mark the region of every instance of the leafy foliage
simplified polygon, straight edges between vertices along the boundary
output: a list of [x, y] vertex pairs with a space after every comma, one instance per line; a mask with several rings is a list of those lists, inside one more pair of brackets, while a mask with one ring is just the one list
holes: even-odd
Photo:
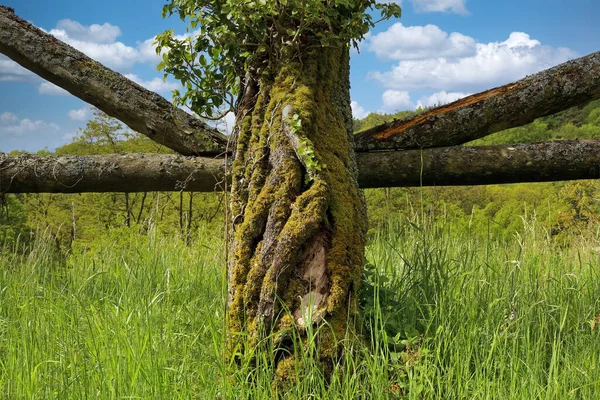
[[221, 114], [234, 108], [234, 99], [238, 92], [240, 81], [248, 71], [255, 74], [265, 71], [289, 57], [301, 57], [307, 49], [350, 43], [356, 45], [376, 22], [369, 11], [379, 10], [382, 20], [400, 16], [401, 12], [399, 5], [393, 2], [379, 2], [372, 0], [256, 0], [241, 2], [237, 0], [171, 0], [163, 8], [163, 17], [177, 15], [188, 24], [187, 33], [182, 36], [176, 36], [173, 30], [166, 31], [156, 37], [157, 51], [164, 58], [157, 68], [181, 81], [184, 91], [174, 90], [174, 101], [180, 105], [186, 105], [201, 116], [219, 119], [214, 110], [224, 107]]

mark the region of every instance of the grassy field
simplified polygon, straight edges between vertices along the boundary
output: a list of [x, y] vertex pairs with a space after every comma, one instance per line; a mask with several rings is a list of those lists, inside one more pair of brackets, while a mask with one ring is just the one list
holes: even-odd
[[[454, 231], [449, 224], [415, 220], [399, 221], [373, 234], [367, 250], [366, 273], [360, 295], [365, 312], [364, 344], [351, 349], [328, 386], [317, 369], [304, 362], [301, 380], [289, 398], [366, 399], [404, 398], [419, 399], [593, 399], [600, 393], [600, 259], [595, 238], [579, 239], [570, 247], [557, 247], [533, 222], [507, 240], [494, 240], [469, 233], [468, 229]], [[224, 282], [223, 242], [220, 233], [200, 232], [190, 247], [177, 238], [165, 237], [155, 231], [146, 237], [120, 229], [101, 235], [91, 246], [76, 245], [67, 257], [56, 255], [52, 242], [40, 240], [25, 255], [0, 246], [0, 397], [7, 399], [264, 399], [272, 397], [268, 359], [254, 367], [244, 366], [235, 375], [227, 375], [223, 354]], [[258, 368], [256, 384], [251, 387], [246, 382], [252, 368]], [[300, 356], [308, 358], [313, 347]]]

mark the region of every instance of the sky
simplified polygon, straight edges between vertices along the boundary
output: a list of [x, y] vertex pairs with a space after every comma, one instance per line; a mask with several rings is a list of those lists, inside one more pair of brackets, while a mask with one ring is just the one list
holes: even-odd
[[[351, 95], [354, 118], [363, 118], [371, 112], [389, 113], [451, 102], [467, 95], [505, 84], [572, 59], [600, 50], [600, 0], [395, 0], [402, 6], [403, 14], [400, 19], [382, 22], [371, 31], [360, 45], [360, 52], [353, 51], [351, 59]], [[63, 0], [49, 3], [45, 0], [0, 0], [0, 4], [13, 7], [18, 15], [122, 74], [169, 99], [171, 91], [179, 86], [173, 79], [163, 82], [156, 66], [159, 61], [153, 48], [154, 36], [167, 29], [174, 29], [178, 33], [185, 33], [185, 26], [177, 18], [161, 19], [163, 0]], [[94, 114], [87, 104], [0, 55], [0, 151], [24, 150], [33, 152], [46, 148], [50, 150], [69, 142]]]

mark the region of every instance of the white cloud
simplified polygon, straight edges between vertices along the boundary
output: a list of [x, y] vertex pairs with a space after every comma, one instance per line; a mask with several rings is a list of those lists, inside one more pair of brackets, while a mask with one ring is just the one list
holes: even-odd
[[86, 121], [90, 118], [92, 113], [90, 108], [88, 106], [84, 106], [83, 108], [70, 110], [68, 113], [69, 118], [73, 120], [80, 121]]
[[41, 135], [46, 134], [53, 134], [59, 131], [60, 129], [58, 125], [54, 123], [49, 123], [39, 120], [33, 121], [29, 119], [24, 119], [17, 121], [13, 119], [12, 124], [0, 127], [0, 136], [20, 136], [29, 133], [36, 133]]
[[134, 74], [125, 74], [124, 76], [129, 79], [151, 91], [159, 93], [164, 92], [170, 92], [181, 87], [179, 84], [171, 82], [166, 82], [159, 78], [154, 78], [150, 81], [146, 81]]
[[18, 117], [14, 114], [9, 112], [5, 112], [1, 114], [0, 115], [0, 126], [10, 125], [13, 124], [18, 121]]
[[71, 94], [70, 93], [63, 89], [49, 82], [42, 82], [38, 88], [38, 92], [43, 95], [69, 96]]
[[156, 47], [154, 43], [156, 37], [152, 37], [142, 42], [138, 42], [138, 49], [140, 56], [141, 60], [151, 62], [157, 64], [162, 60], [160, 55], [156, 53]]
[[470, 95], [469, 93], [455, 92], [451, 92], [442, 91], [431, 94], [433, 95], [423, 97], [417, 101], [416, 108], [421, 108], [437, 106], [450, 103]]
[[90, 57], [112, 69], [122, 72], [130, 72], [135, 64], [145, 62], [158, 63], [159, 59], [155, 52], [153, 44], [155, 37], [150, 38], [142, 42], [138, 42], [136, 46], [129, 46], [116, 40], [121, 34], [120, 28], [105, 22], [103, 25], [95, 24], [87, 26], [83, 25], [78, 22], [66, 19], [59, 21], [54, 29], [50, 30], [49, 33], [58, 39], [74, 47]]
[[466, 7], [466, 0], [412, 0], [414, 8], [418, 12], [449, 12], [464, 15], [470, 14]]
[[[163, 53], [168, 50], [163, 49], [160, 54], [156, 54], [156, 47], [154, 43], [156, 39], [156, 36], [141, 42], [137, 42], [137, 47], [139, 54], [140, 58], [139, 62], [148, 62], [152, 64], [157, 64], [161, 61]], [[174, 39], [181, 41], [187, 39], [191, 37], [195, 37], [200, 36], [200, 31], [199, 29], [179, 35], [174, 35]]]
[[376, 56], [381, 59], [400, 60], [421, 59], [435, 57], [461, 57], [475, 54], [476, 48], [476, 43], [474, 39], [470, 37], [457, 32], [449, 34], [443, 31], [438, 27], [434, 25], [418, 26], [411, 26], [407, 27], [400, 23], [395, 23], [387, 30], [369, 38], [367, 48], [371, 51], [375, 52]]
[[112, 69], [119, 71], [130, 71], [134, 65], [139, 61], [139, 52], [134, 48], [126, 45], [120, 42], [106, 43], [99, 43], [91, 41], [82, 40], [70, 37], [67, 31], [59, 29], [52, 29], [49, 33], [58, 39], [74, 47], [93, 59]]
[[103, 44], [101, 43], [111, 43], [115, 41], [117, 37], [121, 35], [119, 27], [106, 23], [102, 24], [104, 25], [93, 24], [89, 26], [85, 26], [75, 21], [68, 19], [58, 20], [55, 30], [55, 32], [62, 31], [66, 37], [67, 36], [74, 40]]
[[402, 60], [388, 71], [384, 72], [371, 72], [369, 76], [378, 81], [385, 87], [396, 90], [406, 90], [421, 89], [469, 92], [474, 92], [508, 83], [520, 79], [525, 76], [556, 65], [576, 56], [574, 52], [565, 48], [554, 49], [548, 46], [542, 46], [539, 41], [531, 39], [526, 33], [518, 32], [513, 32], [508, 39], [502, 42], [477, 43], [475, 47], [475, 54], [471, 56], [454, 58], [440, 57], [434, 57], [418, 60]]
[[414, 108], [409, 94], [407, 91], [387, 90], [382, 94], [383, 110], [385, 112], [394, 112], [401, 111]]
[[22, 67], [18, 64], [5, 56], [0, 54], [0, 82], [16, 82], [31, 81], [37, 79], [35, 74], [26, 69]]
[[359, 103], [355, 101], [351, 101], [351, 105], [352, 113], [353, 118], [362, 119], [368, 116], [369, 112], [365, 111], [365, 110]]

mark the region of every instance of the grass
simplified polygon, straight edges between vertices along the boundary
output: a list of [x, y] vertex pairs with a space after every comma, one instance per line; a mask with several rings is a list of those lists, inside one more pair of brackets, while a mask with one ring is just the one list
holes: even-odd
[[[571, 247], [558, 247], [532, 223], [510, 240], [496, 240], [464, 230], [454, 232], [451, 226], [424, 220], [417, 222], [400, 221], [374, 234], [368, 247], [366, 273], [360, 295], [365, 309], [365, 345], [351, 349], [328, 386], [310, 360], [311, 347], [300, 353], [304, 360], [298, 368], [303, 378], [293, 389], [289, 398], [366, 399], [406, 398], [417, 399], [582, 399], [595, 398], [600, 388], [600, 255], [591, 250], [595, 245], [582, 240]], [[191, 247], [180, 239], [163, 237], [156, 231], [145, 237], [120, 230], [103, 234], [91, 247], [76, 246], [67, 257], [57, 255], [51, 241], [38, 240], [26, 255], [0, 246], [0, 398], [11, 399], [260, 399], [273, 397], [268, 353], [254, 366], [244, 365], [235, 375], [227, 375], [223, 354], [224, 279], [221, 235], [201, 231]], [[255, 369], [256, 384], [248, 387], [246, 378]]]

